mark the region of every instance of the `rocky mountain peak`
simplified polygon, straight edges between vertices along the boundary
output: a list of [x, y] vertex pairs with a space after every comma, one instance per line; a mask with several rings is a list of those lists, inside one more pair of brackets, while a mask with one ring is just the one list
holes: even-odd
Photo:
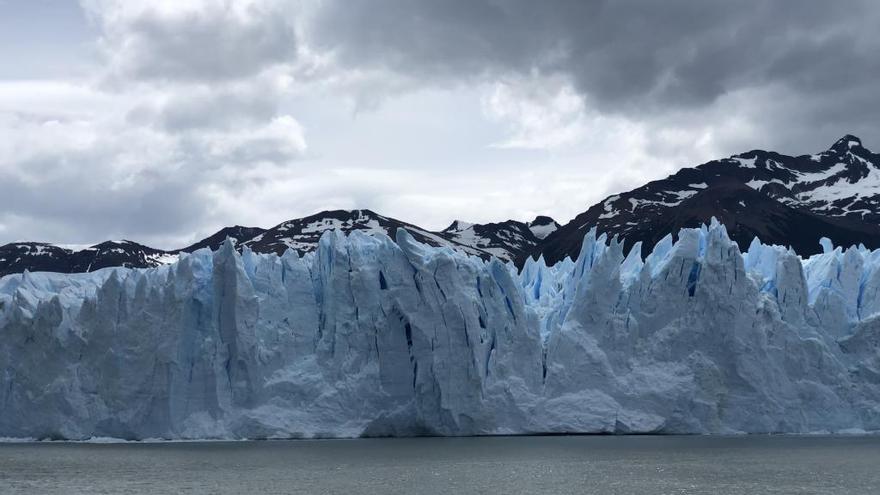
[[851, 134], [847, 134], [834, 143], [829, 149], [829, 151], [833, 151], [839, 154], [842, 154], [855, 149], [863, 149], [861, 139]]

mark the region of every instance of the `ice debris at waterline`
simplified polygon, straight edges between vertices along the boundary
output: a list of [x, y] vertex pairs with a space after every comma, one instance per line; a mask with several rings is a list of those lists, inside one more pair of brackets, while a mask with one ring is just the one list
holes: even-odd
[[880, 251], [826, 247], [825, 253], [802, 260], [790, 250], [756, 241], [744, 255], [719, 223], [681, 231], [677, 243], [667, 236], [643, 262], [638, 246], [625, 258], [620, 243], [589, 232], [576, 262], [566, 260], [548, 268], [541, 260], [528, 262], [520, 274], [513, 266], [419, 244], [404, 230], [397, 231], [397, 243], [381, 235], [325, 233], [316, 252], [300, 258], [292, 249], [282, 256], [237, 252], [229, 241], [218, 252], [198, 251], [169, 266], [147, 269], [110, 268], [87, 274], [28, 273], [0, 278], [0, 437], [67, 438], [240, 438], [434, 434], [441, 435], [589, 432], [734, 433], [745, 432], [851, 432], [880, 430]]

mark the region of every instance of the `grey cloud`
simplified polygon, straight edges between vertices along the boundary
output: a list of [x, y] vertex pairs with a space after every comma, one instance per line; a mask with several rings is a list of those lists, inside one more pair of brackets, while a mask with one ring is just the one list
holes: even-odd
[[[0, 168], [0, 194], [7, 208], [0, 213], [4, 239], [24, 233], [30, 238], [87, 242], [117, 235], [157, 243], [192, 232], [218, 211], [233, 208], [219, 202], [248, 185], [245, 171], [257, 162], [267, 169], [266, 185], [254, 184], [247, 203], [272, 204], [266, 189], [281, 197], [288, 192], [268, 188], [285, 166], [308, 155], [303, 129], [295, 118], [301, 110], [310, 134], [320, 135], [315, 156], [326, 154], [336, 167], [352, 166], [351, 154], [334, 154], [327, 144], [338, 130], [315, 108], [311, 115], [288, 100], [295, 90], [302, 102], [328, 88], [334, 102], [363, 90], [366, 103], [422, 87], [483, 88], [472, 83], [537, 83], [562, 81], [582, 96], [591, 115], [621, 117], [647, 136], [635, 146], [647, 156], [691, 166], [698, 137], [709, 143], [703, 149], [738, 151], [759, 146], [793, 154], [818, 151], [846, 132], [860, 135], [868, 146], [880, 147], [880, 105], [876, 104], [880, 67], [880, 4], [874, 1], [670, 0], [317, 0], [301, 12], [296, 0], [199, 0], [157, 3], [122, 0], [81, 0], [98, 24], [110, 78], [94, 78], [117, 83], [102, 110], [76, 104], [73, 120], [93, 123], [95, 128], [66, 143], [65, 136], [81, 127], [72, 121], [50, 135], [38, 122], [57, 119], [43, 110], [15, 119], [1, 130], [16, 147], [38, 149], [26, 163], [17, 148]], [[354, 205], [380, 208], [386, 204], [423, 217], [430, 208], [399, 200], [401, 185], [393, 179], [342, 187], [338, 178], [317, 174], [303, 178], [296, 206]], [[401, 148], [408, 141], [440, 139], [414, 126], [411, 134], [395, 135], [387, 146]], [[449, 122], [479, 121], [479, 109], [449, 108]], [[536, 167], [525, 158], [510, 166], [508, 156], [485, 154], [487, 166]], [[113, 184], [101, 179], [131, 165], [143, 175]], [[422, 194], [446, 205], [462, 186]], [[430, 118], [407, 107], [401, 120]], [[612, 189], [633, 186], [629, 178], [605, 183]], [[497, 192], [496, 176], [486, 175], [485, 191]], [[382, 168], [385, 155], [376, 154], [371, 167]], [[416, 165], [424, 158], [419, 146], [412, 146]], [[450, 162], [475, 162], [472, 156], [449, 158]], [[460, 153], [475, 153], [470, 141]], [[283, 78], [291, 87], [274, 87]], [[385, 195], [385, 183], [395, 186]]]
[[[199, 224], [208, 214], [208, 205], [200, 193], [183, 179], [142, 177], [128, 187], [109, 187], [97, 178], [89, 179], [85, 174], [75, 183], [65, 176], [52, 178], [37, 185], [22, 181], [20, 177], [0, 172], [0, 197], [4, 197], [4, 208], [0, 216], [0, 223], [6, 226], [8, 241], [25, 233], [29, 238], [21, 240], [41, 240], [74, 243], [91, 243], [113, 238], [128, 238], [141, 242], [154, 243], [161, 247], [172, 247], [173, 239], [187, 237], [184, 233], [203, 227]], [[30, 167], [42, 167], [42, 163], [28, 163]]]
[[493, 74], [541, 72], [566, 75], [592, 106], [606, 112], [634, 115], [678, 109], [691, 109], [709, 106], [727, 93], [756, 86], [781, 85], [812, 99], [868, 85], [875, 87], [880, 74], [880, 35], [876, 28], [880, 15], [880, 5], [871, 1], [832, 2], [809, 0], [795, 2], [761, 1], [683, 1], [624, 0], [616, 1], [554, 0], [539, 2], [525, 0], [421, 1], [392, 0], [325, 1], [317, 14], [311, 42], [334, 53], [344, 65], [382, 67], [417, 77], [459, 80]]
[[218, 97], [201, 97], [189, 98], [170, 102], [164, 106], [161, 112], [161, 120], [164, 128], [171, 131], [204, 127], [224, 127], [232, 124], [249, 123], [266, 120], [274, 116], [277, 111], [277, 104], [269, 94], [242, 95], [230, 94], [225, 94]]
[[127, 120], [134, 124], [156, 125], [168, 132], [188, 131], [198, 129], [220, 129], [248, 125], [255, 125], [269, 120], [278, 114], [278, 96], [277, 92], [260, 84], [252, 84], [254, 86], [240, 89], [186, 88], [168, 92], [161, 101], [144, 103], [130, 110], [127, 115]]
[[202, 128], [170, 131], [159, 126], [143, 125], [105, 115], [89, 120], [87, 115], [64, 120], [48, 119], [46, 115], [16, 114], [7, 117], [0, 113], [0, 132], [8, 141], [0, 141], [0, 194], [4, 207], [0, 213], [0, 244], [14, 240], [39, 240], [74, 243], [86, 243], [112, 238], [127, 238], [162, 247], [177, 247], [193, 240], [196, 233], [203, 233], [207, 223], [217, 210], [216, 191], [232, 191], [246, 186], [250, 179], [242, 172], [256, 165], [283, 166], [301, 158], [306, 149], [302, 126], [292, 117], [282, 116], [236, 127]]
[[151, 81], [227, 81], [254, 75], [271, 66], [292, 61], [296, 55], [297, 41], [291, 13], [291, 2], [279, 1], [246, 2], [218, 1], [200, 1], [183, 4], [177, 9], [172, 10], [157, 4], [111, 0], [83, 0], [84, 6], [101, 25], [103, 33], [101, 44], [110, 58], [113, 75], [118, 78]]

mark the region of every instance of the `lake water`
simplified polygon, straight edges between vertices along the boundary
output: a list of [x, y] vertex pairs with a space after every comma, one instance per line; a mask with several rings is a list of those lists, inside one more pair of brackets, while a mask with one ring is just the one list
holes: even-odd
[[296, 493], [493, 493], [516, 494], [546, 493], [671, 494], [846, 494], [880, 494], [880, 437], [803, 437], [554, 436], [539, 437], [438, 438], [115, 444], [50, 443], [0, 444], [0, 493], [78, 494], [235, 493], [253, 494]]

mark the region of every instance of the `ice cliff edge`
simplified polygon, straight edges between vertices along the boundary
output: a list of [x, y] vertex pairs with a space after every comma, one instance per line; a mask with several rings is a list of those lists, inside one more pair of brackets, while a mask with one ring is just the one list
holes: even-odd
[[880, 431], [880, 251], [825, 246], [825, 252], [803, 260], [790, 250], [756, 241], [743, 255], [719, 223], [663, 239], [643, 261], [635, 248], [626, 257], [618, 240], [587, 233], [579, 257], [550, 266], [531, 259], [520, 272], [496, 259], [486, 261], [418, 243], [404, 230], [397, 231], [397, 244], [386, 237], [326, 232], [314, 254], [238, 254], [229, 241], [214, 253], [206, 249], [184, 256], [174, 265], [148, 269], [111, 268], [84, 274], [27, 273], [0, 278], [0, 437], [61, 438], [250, 438], [430, 434], [445, 435], [578, 432], [738, 433]]

